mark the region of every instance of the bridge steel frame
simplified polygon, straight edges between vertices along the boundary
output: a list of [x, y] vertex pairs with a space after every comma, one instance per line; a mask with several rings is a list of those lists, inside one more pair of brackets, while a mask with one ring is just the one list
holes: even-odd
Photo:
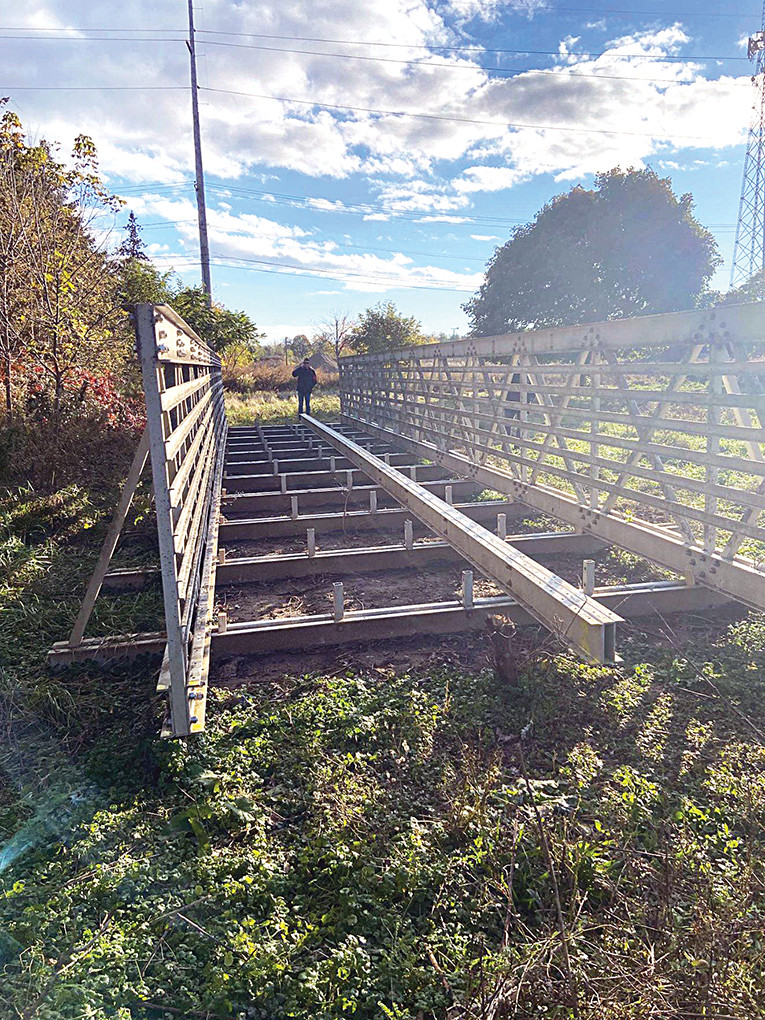
[[[765, 302], [418, 346], [396, 351], [341, 359], [341, 418], [348, 424], [586, 532], [751, 607], [765, 610], [765, 393]], [[755, 555], [740, 552], [746, 542]]]
[[[52, 664], [163, 654], [158, 687], [169, 694], [165, 736], [186, 736], [204, 729], [209, 660], [408, 635], [476, 630], [498, 612], [521, 625], [538, 620], [591, 661], [614, 661], [616, 621], [674, 612], [700, 612], [735, 602], [765, 610], [765, 302], [431, 345], [340, 360], [342, 422], [329, 426], [306, 416], [292, 425], [227, 427], [220, 360], [169, 306], [138, 305], [133, 308], [148, 422], [72, 633], [48, 653]], [[472, 571], [462, 571], [462, 600], [346, 611], [340, 582], [334, 582], [334, 610], [328, 614], [228, 621], [225, 610], [216, 613], [216, 587], [282, 579], [470, 564], [510, 594], [474, 599]], [[681, 579], [596, 588], [590, 572], [579, 590], [548, 570], [534, 558], [591, 554], [612, 545], [659, 564]], [[83, 637], [100, 589], [133, 590], [161, 574], [166, 632]], [[107, 572], [147, 457], [151, 460], [160, 556], [160, 568]], [[317, 537], [351, 530], [375, 535], [404, 528], [404, 544], [317, 549]], [[528, 507], [565, 523], [570, 529], [546, 534], [507, 534], [507, 522], [523, 519]], [[288, 538], [291, 552], [227, 556], [236, 546]], [[486, 502], [479, 489], [491, 489], [502, 498]]]

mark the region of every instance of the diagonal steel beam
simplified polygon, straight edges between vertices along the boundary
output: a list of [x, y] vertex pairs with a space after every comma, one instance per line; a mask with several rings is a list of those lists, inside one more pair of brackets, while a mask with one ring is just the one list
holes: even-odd
[[312, 428], [314, 432], [340, 451], [436, 533], [443, 537], [469, 562], [508, 592], [541, 623], [565, 643], [593, 662], [615, 662], [615, 628], [621, 618], [526, 555], [505, 542], [394, 469], [333, 429], [304, 414], [301, 420]]

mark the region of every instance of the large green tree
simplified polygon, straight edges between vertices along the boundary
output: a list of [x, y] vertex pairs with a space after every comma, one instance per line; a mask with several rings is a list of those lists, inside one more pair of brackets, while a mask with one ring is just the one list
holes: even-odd
[[253, 359], [262, 353], [261, 341], [264, 337], [253, 320], [243, 311], [230, 310], [216, 300], [211, 302], [201, 286], [172, 288], [169, 293], [169, 302], [182, 318], [215, 350], [229, 357], [236, 350], [237, 356], [246, 355]]
[[359, 315], [359, 321], [350, 333], [350, 346], [355, 353], [378, 353], [423, 343], [425, 339], [422, 334], [420, 322], [413, 317], [406, 317], [400, 314], [393, 302], [381, 302]]
[[485, 280], [477, 294], [463, 306], [470, 318], [474, 335], [489, 335], [518, 330], [596, 321], [693, 307], [703, 295], [720, 260], [714, 236], [694, 218], [692, 195], [675, 196], [669, 179], [660, 177], [652, 170], [616, 170], [597, 175], [592, 191], [578, 186], [544, 206], [531, 223], [516, 229], [509, 241], [496, 251], [488, 265]]

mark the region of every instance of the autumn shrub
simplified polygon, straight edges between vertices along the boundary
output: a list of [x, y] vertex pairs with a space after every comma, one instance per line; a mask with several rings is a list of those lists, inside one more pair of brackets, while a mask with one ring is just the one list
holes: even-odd
[[126, 394], [123, 382], [110, 372], [93, 373], [77, 368], [67, 379], [58, 400], [51, 388], [44, 383], [40, 373], [32, 371], [27, 381], [23, 403], [13, 417], [0, 420], [0, 481], [7, 485], [30, 482], [43, 492], [74, 483], [107, 486], [124, 475], [145, 422], [142, 399]]
[[[291, 374], [295, 365], [262, 361], [244, 365], [239, 365], [224, 369], [224, 386], [231, 392], [250, 394], [260, 391], [270, 391], [279, 392], [295, 390], [295, 381]], [[323, 388], [335, 388], [339, 379], [337, 373], [329, 373], [321, 369], [316, 369], [318, 385]]]

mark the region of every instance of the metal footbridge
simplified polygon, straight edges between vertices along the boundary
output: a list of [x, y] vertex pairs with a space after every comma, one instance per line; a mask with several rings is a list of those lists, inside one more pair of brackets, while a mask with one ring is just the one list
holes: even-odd
[[[391, 353], [340, 359], [340, 420], [328, 424], [305, 415], [290, 425], [227, 427], [219, 357], [168, 306], [136, 305], [134, 315], [146, 399], [147, 427], [72, 633], [49, 652], [52, 664], [147, 654], [162, 656], [159, 684], [169, 694], [165, 734], [183, 736], [203, 730], [210, 660], [427, 633], [444, 634], [481, 628], [492, 614], [541, 625], [589, 662], [616, 662], [618, 622], [648, 614], [696, 611], [734, 603], [765, 610], [765, 304], [756, 303], [412, 347]], [[356, 609], [348, 607], [343, 578], [394, 570], [421, 573], [436, 569], [459, 571], [459, 596], [451, 600]], [[86, 626], [101, 587], [133, 589], [158, 572], [162, 576], [164, 632], [85, 638]], [[328, 613], [230, 620], [221, 600], [228, 586], [309, 578], [326, 580]], [[151, 460], [160, 562], [152, 569], [109, 571], [109, 564], [147, 458]], [[612, 546], [666, 569], [666, 581], [595, 587], [592, 556]], [[581, 582], [566, 581], [551, 569], [562, 555], [584, 559]], [[501, 594], [477, 598], [476, 585], [488, 579]]]

